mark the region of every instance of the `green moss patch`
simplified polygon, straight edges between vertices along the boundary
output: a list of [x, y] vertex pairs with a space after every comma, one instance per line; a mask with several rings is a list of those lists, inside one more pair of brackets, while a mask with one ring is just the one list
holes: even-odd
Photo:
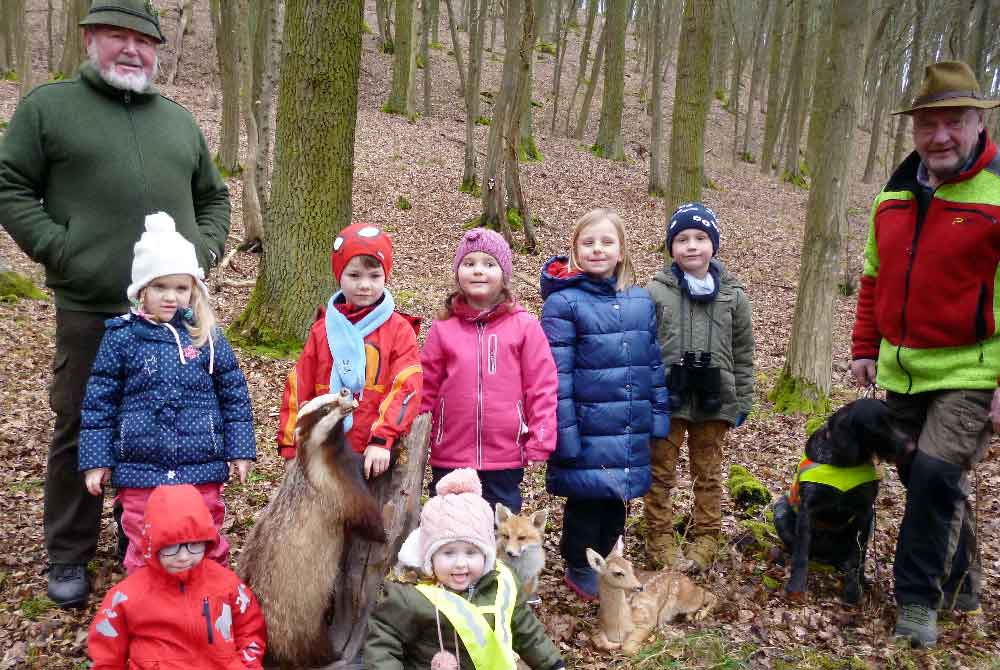
[[37, 300], [48, 300], [48, 296], [44, 292], [39, 289], [25, 276], [13, 271], [7, 271], [5, 272], [0, 272], [0, 300], [7, 302], [15, 302], [22, 298]]

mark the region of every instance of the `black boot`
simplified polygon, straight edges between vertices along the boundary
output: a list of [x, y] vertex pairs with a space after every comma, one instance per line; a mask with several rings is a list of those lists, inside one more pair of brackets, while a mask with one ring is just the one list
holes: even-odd
[[89, 590], [85, 566], [77, 564], [54, 564], [50, 566], [48, 577], [48, 596], [56, 605], [64, 609], [85, 607]]

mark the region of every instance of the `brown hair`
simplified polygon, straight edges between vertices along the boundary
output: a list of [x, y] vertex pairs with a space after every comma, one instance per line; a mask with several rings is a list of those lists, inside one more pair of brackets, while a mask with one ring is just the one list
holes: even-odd
[[[436, 314], [436, 318], [442, 320], [447, 319], [453, 316], [453, 303], [456, 298], [463, 295], [461, 289], [457, 287], [447, 296], [442, 307]], [[496, 304], [513, 303], [515, 299], [508, 285], [505, 283], [501, 288], [500, 294], [501, 300]]]
[[596, 208], [584, 215], [575, 223], [571, 239], [570, 252], [570, 270], [581, 270], [576, 257], [576, 244], [581, 233], [588, 227], [606, 220], [612, 224], [615, 229], [619, 239], [621, 253], [620, 258], [615, 270], [616, 290], [622, 291], [636, 284], [636, 277], [627, 240], [624, 220], [613, 210], [605, 208]]

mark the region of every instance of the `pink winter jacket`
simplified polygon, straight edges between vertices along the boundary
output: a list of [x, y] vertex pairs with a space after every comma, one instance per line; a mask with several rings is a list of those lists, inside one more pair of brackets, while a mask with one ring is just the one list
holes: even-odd
[[524, 467], [528, 461], [546, 461], [556, 445], [557, 372], [548, 343], [537, 319], [515, 303], [504, 303], [485, 315], [472, 315], [464, 304], [457, 305], [454, 316], [433, 322], [421, 353], [424, 380], [421, 413], [431, 411], [433, 415], [430, 462], [433, 467], [450, 468], [470, 467], [480, 470], [498, 470]]

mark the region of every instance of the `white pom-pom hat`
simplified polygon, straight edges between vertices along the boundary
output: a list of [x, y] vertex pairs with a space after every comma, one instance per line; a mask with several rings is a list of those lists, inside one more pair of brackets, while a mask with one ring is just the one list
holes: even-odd
[[432, 559], [435, 552], [446, 544], [456, 541], [467, 542], [477, 547], [485, 555], [484, 574], [488, 574], [495, 565], [496, 545], [494, 526], [494, 514], [487, 501], [482, 498], [482, 488], [476, 470], [462, 467], [446, 475], [436, 485], [436, 496], [426, 502], [421, 512], [420, 526], [409, 535], [399, 553], [399, 562], [404, 565], [422, 570], [427, 577], [433, 574]]
[[203, 281], [205, 273], [199, 265], [194, 245], [177, 232], [175, 222], [171, 216], [163, 211], [145, 216], [145, 231], [134, 246], [134, 256], [131, 275], [132, 282], [127, 289], [127, 297], [133, 301], [138, 299], [139, 292], [153, 280], [159, 277], [176, 274], [184, 274], [191, 275], [206, 297], [209, 291]]

